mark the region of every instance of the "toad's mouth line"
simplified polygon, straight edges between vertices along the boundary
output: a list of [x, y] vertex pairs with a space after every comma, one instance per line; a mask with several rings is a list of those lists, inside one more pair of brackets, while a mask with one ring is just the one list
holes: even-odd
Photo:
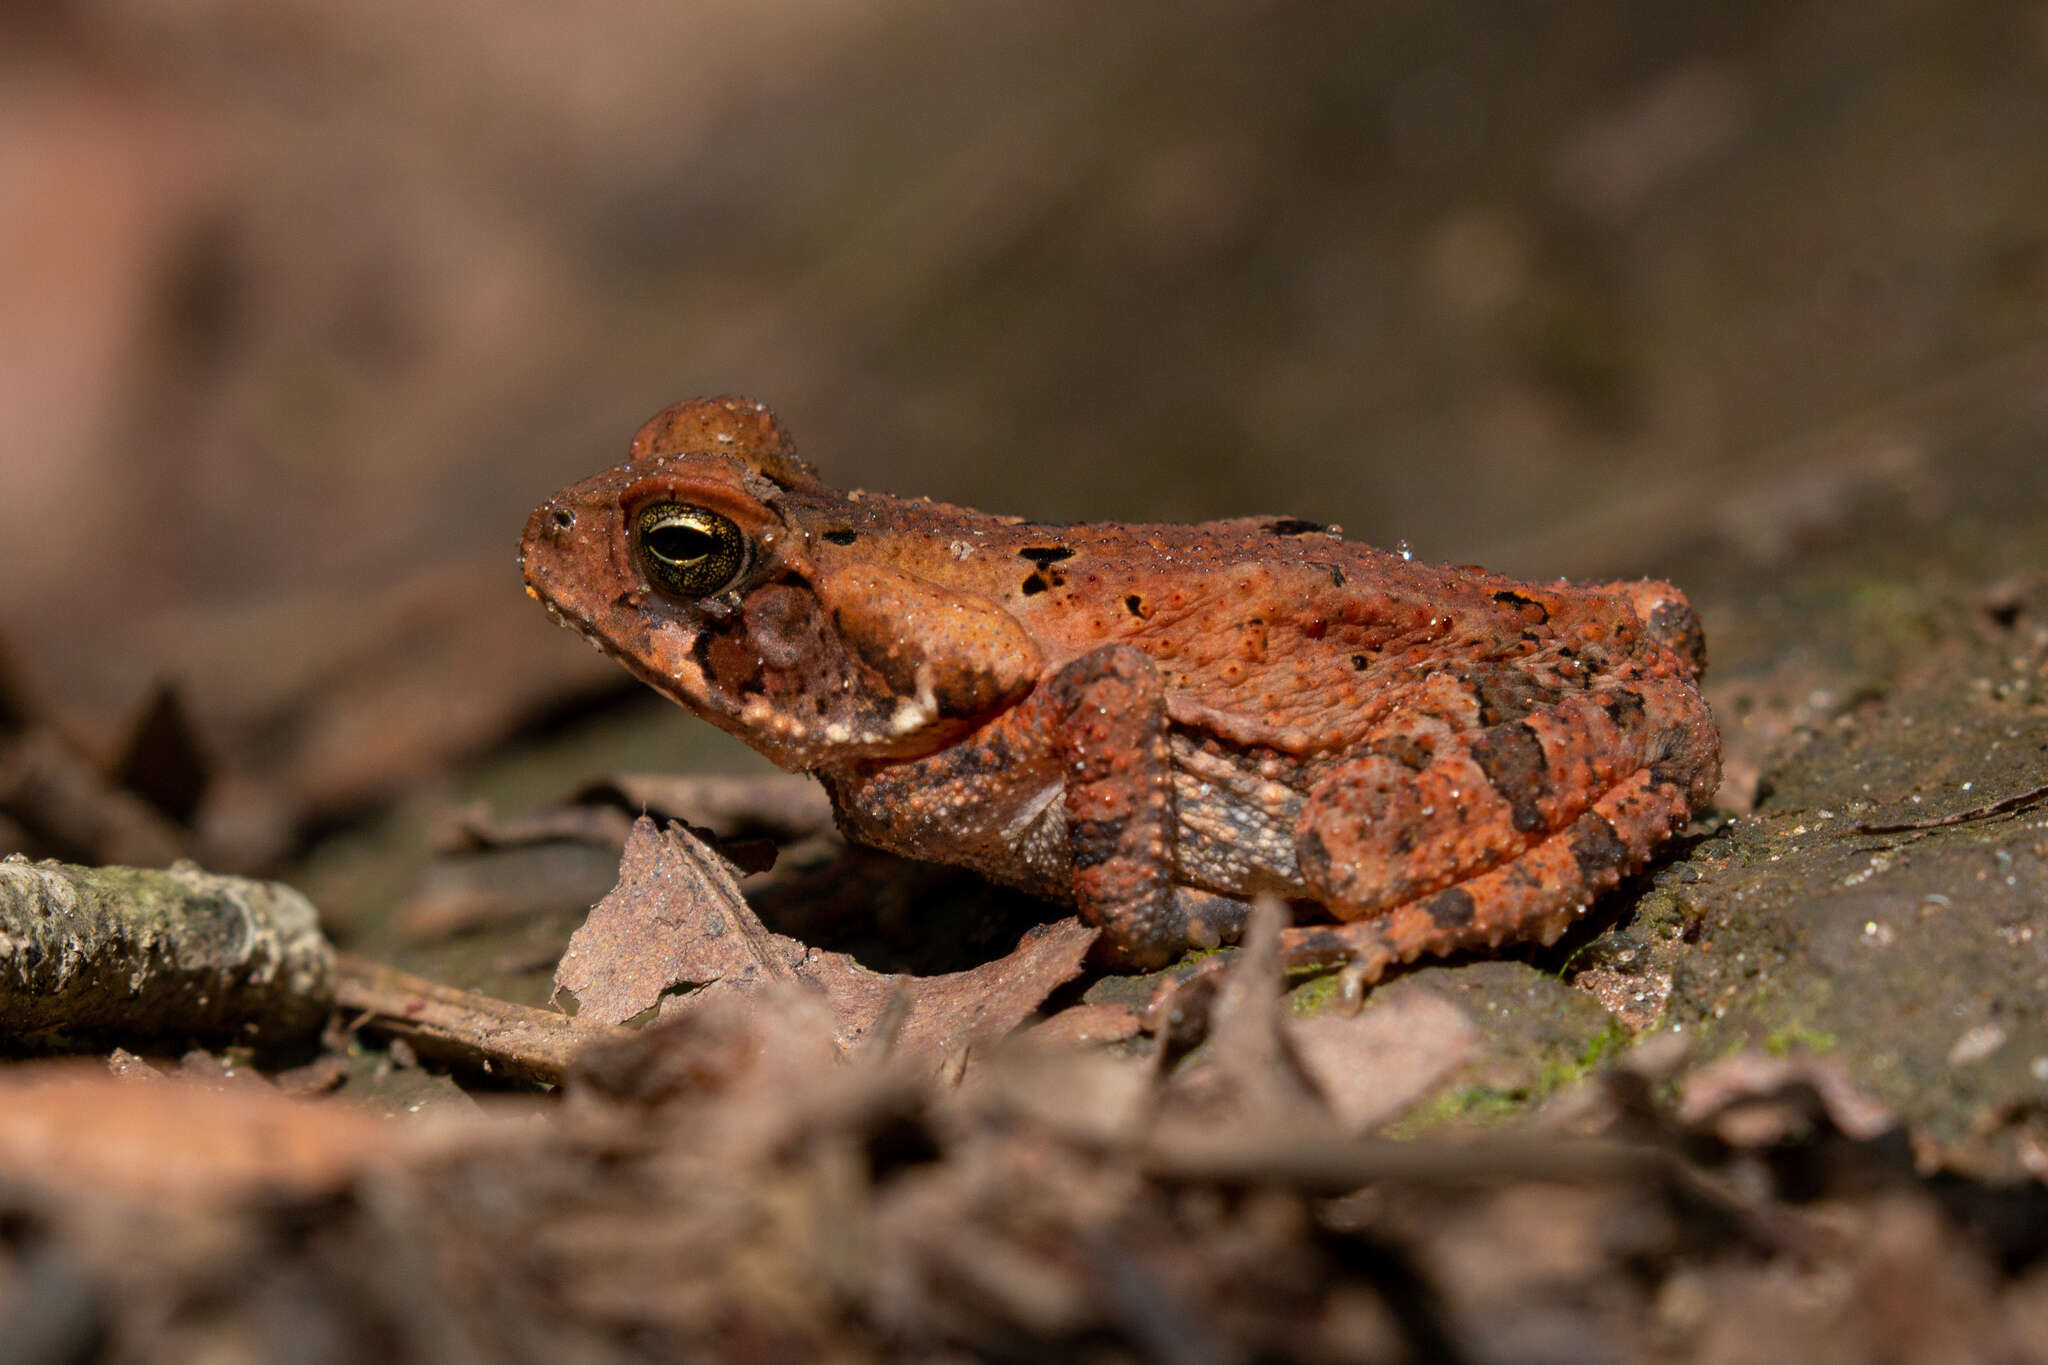
[[[528, 582], [529, 589], [546, 609], [553, 622], [569, 629], [601, 655], [620, 665], [632, 676], [667, 699], [695, 713], [702, 714], [711, 709], [707, 699], [701, 700], [687, 692], [682, 678], [655, 670], [600, 631], [586, 616], [562, 607]], [[700, 674], [697, 680], [701, 684], [703, 680]]]

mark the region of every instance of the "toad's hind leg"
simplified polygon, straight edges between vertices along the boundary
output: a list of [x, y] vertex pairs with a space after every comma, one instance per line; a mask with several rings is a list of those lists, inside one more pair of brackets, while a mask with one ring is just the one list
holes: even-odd
[[1640, 685], [1571, 697], [1511, 721], [1471, 733], [1438, 736], [1417, 762], [1412, 744], [1388, 747], [1409, 752], [1405, 760], [1373, 752], [1332, 770], [1311, 792], [1296, 832], [1297, 861], [1310, 890], [1341, 920], [1365, 919], [1506, 864], [1572, 822], [1629, 774], [1645, 766], [1652, 736], [1672, 728], [1651, 713], [1670, 711], [1673, 698]]
[[[1594, 898], [1646, 864], [1652, 852], [1706, 803], [1718, 778], [1718, 736], [1694, 689], [1670, 680], [1644, 680], [1631, 687], [1636, 701], [1607, 718], [1618, 723], [1610, 757], [1593, 761], [1587, 776], [1627, 760], [1628, 774], [1602, 791], [1596, 777], [1578, 789], [1599, 793], [1574, 815], [1551, 803], [1544, 821], [1516, 817], [1509, 824], [1555, 831], [1523, 838], [1521, 850], [1463, 875], [1509, 840], [1489, 824], [1489, 836], [1466, 843], [1457, 855], [1413, 861], [1408, 872], [1430, 867], [1432, 886], [1410, 875], [1388, 898], [1362, 908], [1367, 917], [1348, 924], [1294, 928], [1283, 935], [1282, 958], [1290, 968], [1349, 965], [1352, 983], [1375, 980], [1387, 965], [1421, 956], [1498, 945], [1515, 938], [1553, 942]], [[1512, 806], [1537, 800], [1538, 777], [1529, 776], [1526, 789], [1495, 781], [1494, 796]], [[1362, 912], [1357, 902], [1339, 909], [1350, 916]], [[1619, 743], [1623, 729], [1634, 730], [1634, 741]], [[1589, 745], [1583, 734], [1573, 748], [1583, 754]]]
[[1595, 897], [1644, 865], [1652, 851], [1688, 820], [1693, 810], [1686, 783], [1674, 779], [1666, 769], [1642, 769], [1594, 802], [1577, 820], [1508, 863], [1467, 881], [1395, 907], [1379, 918], [1343, 924], [1295, 927], [1283, 933], [1281, 956], [1289, 969], [1347, 967], [1355, 982], [1374, 982], [1390, 964], [1467, 949], [1496, 947], [1514, 938], [1553, 943]]

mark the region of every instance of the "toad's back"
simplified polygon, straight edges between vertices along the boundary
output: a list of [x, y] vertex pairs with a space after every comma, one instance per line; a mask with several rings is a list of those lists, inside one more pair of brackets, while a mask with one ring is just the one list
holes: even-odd
[[1528, 585], [1478, 568], [1438, 566], [1339, 538], [1336, 527], [1289, 517], [1250, 517], [1199, 524], [1051, 524], [991, 515], [966, 508], [857, 491], [843, 495], [791, 496], [788, 511], [809, 531], [821, 561], [867, 559], [993, 599], [1026, 628], [1054, 665], [1115, 642], [1136, 646], [1156, 662], [1175, 710], [1229, 727], [1240, 739], [1298, 753], [1353, 744], [1445, 670], [1535, 698], [1560, 695], [1624, 675], [1698, 673], [1703, 662], [1697, 620], [1681, 593], [1664, 583]]

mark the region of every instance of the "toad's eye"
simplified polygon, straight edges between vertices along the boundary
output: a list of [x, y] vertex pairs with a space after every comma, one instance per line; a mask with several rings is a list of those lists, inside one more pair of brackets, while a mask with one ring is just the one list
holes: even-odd
[[747, 568], [748, 543], [736, 523], [710, 510], [677, 503], [655, 503], [641, 510], [636, 519], [637, 555], [642, 568], [658, 587], [677, 597], [694, 599], [713, 596], [730, 586]]

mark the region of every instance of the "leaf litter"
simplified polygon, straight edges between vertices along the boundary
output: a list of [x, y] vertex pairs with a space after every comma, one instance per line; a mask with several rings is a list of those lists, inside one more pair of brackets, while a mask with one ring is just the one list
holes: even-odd
[[[1015, 952], [969, 971], [930, 977], [893, 976], [870, 971], [845, 953], [822, 951], [768, 930], [747, 904], [729, 863], [675, 821], [660, 829], [645, 815], [636, 822], [623, 854], [618, 885], [574, 934], [556, 975], [557, 986], [575, 995], [579, 1017], [620, 1024], [658, 1006], [686, 1013], [729, 995], [760, 1004], [778, 986], [801, 986], [819, 992], [832, 1010], [839, 1045], [852, 1048], [888, 1016], [896, 1052], [937, 1065], [971, 1047], [999, 1040], [1036, 1011], [1052, 991], [1076, 977], [1096, 931], [1069, 917], [1028, 934]], [[668, 994], [680, 985], [700, 988], [685, 995]]]
[[[1814, 1361], [1959, 1360], [1958, 1343], [2024, 1362], [2048, 1316], [2048, 1194], [1927, 1171], [1897, 1117], [1824, 1060], [1741, 1056], [1685, 1073], [1680, 1040], [1653, 1038], [1509, 1129], [1440, 1128], [1428, 1141], [1387, 1139], [1377, 1130], [1463, 1071], [1481, 1041], [1469, 1011], [1423, 978], [1391, 982], [1355, 1014], [1300, 1011], [1272, 956], [1280, 908], [1260, 906], [1241, 952], [1205, 977], [1207, 1038], [1174, 1066], [1130, 1005], [1072, 997], [1093, 932], [1070, 918], [1029, 933], [1014, 952], [969, 971], [921, 977], [878, 972], [770, 929], [750, 909], [730, 863], [679, 823], [633, 822], [615, 888], [573, 938], [557, 978], [580, 1006], [574, 1017], [511, 1005], [340, 956], [340, 1019], [409, 1068], [414, 1050], [480, 1076], [558, 1083], [558, 1100], [518, 1089], [479, 1104], [415, 1099], [433, 1115], [391, 1124], [367, 1113], [340, 1079], [320, 1058], [271, 1079], [208, 1053], [14, 1072], [0, 1102], [0, 1340], [52, 1344], [43, 1358], [205, 1360], [237, 1343], [267, 1358], [315, 1336], [340, 1360], [957, 1360], [962, 1358], [1211, 1361], [1742, 1360], [1759, 1332]], [[374, 1057], [340, 1034], [320, 1057]]]
[[[1546, 1118], [1513, 1130], [1411, 1143], [1361, 1136], [1291, 1062], [1284, 1005], [1253, 952], [1232, 968], [1216, 1012], [1211, 1065], [1229, 1075], [1194, 1104], [1151, 1057], [1019, 1035], [956, 1076], [936, 1069], [909, 1029], [851, 1050], [828, 991], [802, 975], [768, 972], [581, 1051], [555, 1104], [509, 1099], [431, 1122], [379, 1123], [346, 1106], [175, 1078], [120, 1079], [80, 1065], [10, 1078], [0, 1108], [0, 1325], [8, 1339], [92, 1343], [97, 1360], [201, 1360], [232, 1346], [271, 1359], [312, 1338], [336, 1360], [954, 1360], [1252, 1361], [1740, 1360], [1760, 1329], [1792, 1357], [1819, 1361], [2024, 1359], [2048, 1300], [2040, 1192], [1920, 1178], [1893, 1128], [1844, 1130], [1796, 1067], [1725, 1074], [1674, 1111], [1657, 1100], [1656, 1077], [1624, 1066], [1588, 1081]], [[1732, 1112], [1799, 1105], [1797, 1126], [1730, 1123]], [[649, 833], [646, 871], [678, 856], [664, 833]], [[1856, 1153], [1856, 1163], [1804, 1160], [1824, 1143]]]

